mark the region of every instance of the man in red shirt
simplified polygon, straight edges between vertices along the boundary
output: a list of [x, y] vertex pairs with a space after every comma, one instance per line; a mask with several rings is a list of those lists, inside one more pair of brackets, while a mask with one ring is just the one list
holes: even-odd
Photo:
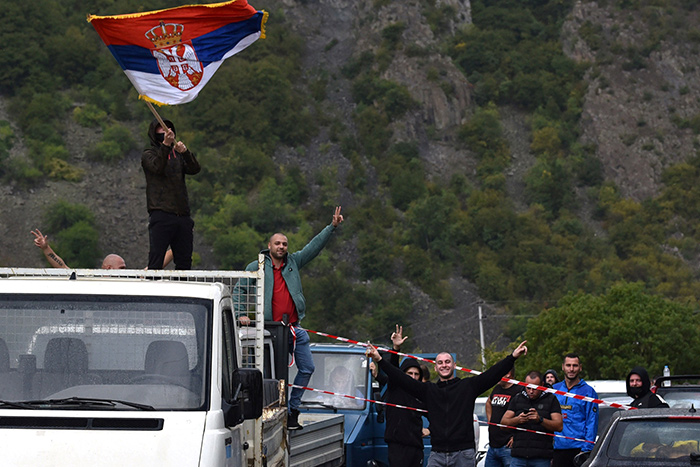
[[[289, 322], [289, 332], [290, 352], [298, 369], [293, 385], [306, 387], [315, 369], [310, 347], [310, 340], [307, 332], [299, 324], [305, 315], [306, 305], [299, 273], [300, 269], [318, 255], [330, 239], [332, 234], [343, 220], [340, 205], [335, 210], [331, 223], [318, 234], [301, 250], [288, 254], [288, 238], [280, 232], [271, 236], [266, 250], [260, 252], [265, 256], [264, 309], [265, 321]], [[298, 430], [303, 428], [298, 424], [299, 409], [304, 389], [293, 388], [289, 400], [288, 430]], [[251, 322], [241, 304], [236, 303], [235, 308], [241, 324], [246, 326]], [[234, 290], [234, 302], [240, 297], [239, 288], [245, 288], [251, 285], [247, 279], [241, 279]], [[252, 261], [245, 270], [252, 271], [257, 270], [259, 261]]]

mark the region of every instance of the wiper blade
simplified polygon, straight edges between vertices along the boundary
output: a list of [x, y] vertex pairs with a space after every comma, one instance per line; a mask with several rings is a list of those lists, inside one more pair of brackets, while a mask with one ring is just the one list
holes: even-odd
[[71, 398], [39, 400], [29, 401], [23, 402], [23, 404], [30, 404], [36, 408], [55, 407], [59, 407], [82, 408], [87, 409], [95, 407], [108, 407], [113, 408], [119, 404], [142, 410], [155, 410], [154, 406], [134, 402], [115, 399], [85, 398], [80, 397], [69, 397]]
[[31, 409], [35, 409], [38, 408], [25, 402], [11, 401], [0, 400], [0, 408], [10, 408]]

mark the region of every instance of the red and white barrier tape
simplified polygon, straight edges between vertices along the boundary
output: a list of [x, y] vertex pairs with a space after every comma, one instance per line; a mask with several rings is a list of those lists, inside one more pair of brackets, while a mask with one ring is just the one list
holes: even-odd
[[480, 424], [484, 424], [491, 425], [503, 428], [515, 429], [515, 430], [533, 433], [544, 435], [572, 440], [586, 443], [595, 444], [595, 442], [589, 440], [570, 437], [562, 435], [534, 430], [526, 429], [521, 427], [517, 427], [488, 422], [483, 422], [479, 421]]
[[[291, 384], [287, 385], [292, 388], [297, 388], [320, 393], [331, 395], [378, 404], [425, 413], [427, 413], [427, 410], [395, 404], [387, 402], [368, 399], [360, 397], [337, 393], [329, 391]], [[588, 440], [575, 438], [556, 434], [527, 429], [520, 427], [511, 426], [488, 422], [479, 421], [479, 424], [484, 425], [489, 425], [521, 431], [562, 438], [594, 444], [594, 442]]]
[[372, 400], [350, 395], [340, 394], [324, 390], [317, 389], [308, 387], [289, 384], [288, 386], [292, 388], [297, 388], [306, 390], [330, 395], [341, 396], [346, 398], [369, 402], [399, 408], [420, 412], [427, 413], [427, 410], [410, 407], [381, 401]]
[[[558, 390], [551, 388], [527, 383], [516, 380], [503, 377], [501, 380], [506, 382], [528, 388], [535, 389], [550, 393], [573, 398], [579, 400], [626, 410], [633, 410], [637, 408], [622, 404], [604, 401], [604, 400]], [[366, 347], [370, 344], [317, 331], [306, 329], [309, 332], [325, 337], [331, 338], [343, 342], [360, 345]], [[432, 360], [417, 356], [396, 351], [392, 349], [377, 347], [378, 350], [392, 353], [397, 355], [411, 358], [429, 363], [434, 364], [434, 360]], [[466, 368], [457, 365], [455, 369], [477, 375], [483, 372]]]

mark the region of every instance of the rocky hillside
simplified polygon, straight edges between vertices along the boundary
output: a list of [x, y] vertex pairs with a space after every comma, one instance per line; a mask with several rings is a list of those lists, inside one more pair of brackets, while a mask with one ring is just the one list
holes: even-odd
[[[626, 197], [639, 201], [659, 193], [662, 170], [695, 154], [700, 123], [698, 33], [697, 11], [683, 15], [682, 9], [671, 15], [652, 5], [628, 10], [615, 1], [585, 2], [576, 2], [561, 31], [561, 45], [570, 58], [590, 65], [584, 79], [587, 85], [580, 124], [580, 143], [587, 145], [602, 163], [605, 178], [615, 183]], [[353, 98], [351, 82], [342, 69], [364, 52], [378, 53], [386, 39], [384, 32], [393, 25], [402, 24], [400, 44], [382, 69], [380, 78], [403, 84], [418, 106], [391, 123], [392, 142], [417, 141], [426, 176], [436, 185], [446, 184], [456, 172], [477, 183], [475, 154], [458, 142], [458, 130], [475, 112], [471, 83], [443, 51], [446, 38], [472, 23], [472, 6], [468, 0], [419, 0], [356, 2], [345, 0], [264, 0], [254, 3], [256, 7], [281, 15], [304, 40], [302, 88], [317, 79], [326, 82], [325, 97], [319, 105], [326, 121], [340, 120], [351, 132], [356, 131], [353, 113], [357, 105]], [[45, 263], [32, 242], [31, 229], [39, 227], [43, 211], [59, 198], [87, 205], [98, 219], [101, 252], [122, 254], [130, 268], [145, 266], [148, 246], [144, 180], [137, 149], [115, 164], [107, 165], [88, 160], [85, 151], [98, 141], [101, 134], [68, 121], [65, 139], [74, 165], [87, 173], [81, 182], [49, 181], [27, 190], [11, 184], [1, 185], [0, 222], [0, 265], [40, 267]], [[477, 286], [454, 274], [448, 281], [454, 307], [444, 308], [417, 287], [411, 290], [413, 342], [418, 348], [434, 350], [437, 341], [457, 352], [465, 364], [475, 364], [478, 356], [477, 304], [482, 302]], [[303, 151], [281, 145], [272, 156], [276, 165], [300, 167], [309, 184], [311, 204], [324, 194], [314, 176], [321, 167], [334, 167], [338, 173], [338, 202], [344, 206], [349, 225], [357, 199], [345, 182], [352, 166], [338, 144], [329, 140], [330, 125], [324, 125]], [[511, 154], [511, 163], [505, 173], [507, 191], [515, 206], [524, 212], [524, 176], [536, 161], [530, 149], [530, 114], [518, 108], [500, 108], [501, 121]], [[498, 307], [485, 306], [487, 344], [506, 342]], [[200, 256], [202, 270], [220, 267], [210, 245], [197, 235], [195, 249]], [[12, 150], [12, 157], [26, 157], [21, 133], [0, 95], [0, 120], [9, 120], [19, 138]], [[427, 6], [449, 6], [454, 14], [437, 28], [426, 18]], [[380, 196], [378, 176], [370, 160], [363, 158], [360, 162], [367, 172], [367, 184]], [[585, 191], [578, 191], [581, 218], [604, 234], [585, 208], [591, 204]], [[145, 122], [133, 122], [130, 127], [135, 138], [144, 144]], [[348, 238], [342, 252], [351, 257], [355, 252], [355, 242]], [[444, 325], [457, 322], [465, 325]]]
[[596, 155], [603, 163], [606, 178], [614, 181], [625, 195], [637, 200], [642, 200], [658, 193], [662, 170], [672, 164], [683, 161], [696, 153], [698, 128], [690, 128], [688, 123], [700, 114], [700, 81], [698, 23], [698, 11], [664, 9], [649, 2], [639, 2], [647, 5], [631, 11], [618, 8], [618, 2], [586, 2], [578, 1], [562, 31], [563, 49], [574, 59], [593, 65], [587, 75], [588, 88], [581, 122], [582, 142], [596, 146]]

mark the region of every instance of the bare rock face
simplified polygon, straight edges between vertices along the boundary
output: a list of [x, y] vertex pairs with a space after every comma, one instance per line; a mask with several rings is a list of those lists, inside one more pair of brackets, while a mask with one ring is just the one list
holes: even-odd
[[[581, 121], [582, 134], [581, 141], [595, 146], [597, 155], [603, 163], [606, 178], [614, 181], [620, 188], [623, 195], [640, 200], [656, 195], [660, 188], [662, 171], [670, 165], [685, 160], [695, 152], [695, 134], [683, 124], [700, 113], [700, 104], [698, 100], [700, 69], [696, 47], [675, 37], [664, 35], [655, 42], [648, 36], [661, 33], [645, 21], [644, 15], [638, 11], [620, 11], [611, 3], [603, 7], [596, 2], [577, 2], [563, 30], [562, 39], [565, 51], [572, 59], [593, 64], [587, 75], [588, 86]], [[697, 24], [697, 12], [693, 11], [684, 19], [688, 25]]]
[[455, 11], [455, 16], [450, 25], [450, 33], [453, 33], [456, 27], [457, 28], [465, 25], [472, 24], [471, 5], [469, 0], [439, 0], [435, 3], [439, 6], [445, 5], [450, 7]]

